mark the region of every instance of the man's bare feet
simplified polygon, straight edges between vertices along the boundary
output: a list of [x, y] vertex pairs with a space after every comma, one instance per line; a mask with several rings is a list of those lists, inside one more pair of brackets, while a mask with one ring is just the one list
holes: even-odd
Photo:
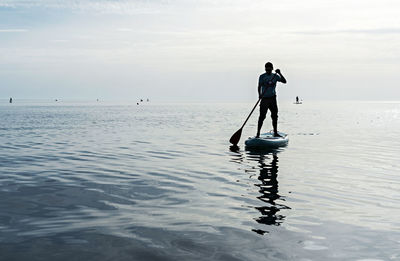
[[274, 132], [274, 137], [282, 137], [278, 132]]
[[255, 138], [259, 138], [260, 136], [260, 134], [258, 132], [255, 137]]

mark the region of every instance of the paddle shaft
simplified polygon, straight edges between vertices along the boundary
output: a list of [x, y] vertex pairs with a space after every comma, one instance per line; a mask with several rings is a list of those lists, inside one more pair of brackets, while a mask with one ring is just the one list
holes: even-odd
[[[252, 114], [259, 103], [261, 101], [262, 97], [265, 93], [268, 87], [266, 88], [265, 89], [260, 96], [260, 97], [253, 108], [243, 124], [241, 128], [242, 130], [243, 128]], [[277, 74], [274, 74], [274, 77], [270, 80], [272, 81], [274, 80]]]
[[242, 130], [243, 128], [252, 114], [262, 98], [259, 98], [255, 105], [246, 119], [241, 127]]

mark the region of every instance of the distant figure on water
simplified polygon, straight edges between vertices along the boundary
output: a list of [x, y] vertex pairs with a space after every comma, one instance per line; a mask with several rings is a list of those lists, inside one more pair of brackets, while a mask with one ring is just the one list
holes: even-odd
[[13, 101], [12, 97], [10, 97], [9, 102], [10, 103], [14, 102]]
[[262, 127], [264, 119], [266, 118], [267, 111], [270, 110], [271, 114], [273, 129], [275, 137], [281, 137], [278, 132], [277, 128], [278, 116], [278, 109], [276, 95], [276, 90], [275, 92], [277, 82], [287, 83], [286, 79], [282, 74], [279, 69], [275, 69], [275, 74], [272, 73], [273, 69], [273, 65], [270, 61], [265, 64], [265, 69], [266, 73], [260, 75], [259, 79], [258, 90], [259, 98], [261, 98], [260, 109], [260, 113], [256, 137], [258, 138], [260, 135], [260, 131]]
[[296, 96], [296, 103], [299, 103], [299, 98], [300, 97]]

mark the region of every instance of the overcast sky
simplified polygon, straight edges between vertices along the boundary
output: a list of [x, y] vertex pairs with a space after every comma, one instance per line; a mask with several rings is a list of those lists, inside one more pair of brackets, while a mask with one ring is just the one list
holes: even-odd
[[345, 0], [324, 1], [318, 0], [295, 1], [237, 0], [150, 0], [123, 1], [89, 0], [0, 0], [0, 98], [12, 97], [16, 98], [109, 99], [134, 100], [140, 97], [161, 101], [251, 101], [255, 99], [258, 77], [263, 71], [264, 62], [271, 61], [287, 77], [288, 84], [279, 86], [278, 96], [282, 99], [293, 99], [297, 95], [306, 100], [336, 99], [385, 100], [400, 100], [400, 2], [396, 0], [389, 1]]

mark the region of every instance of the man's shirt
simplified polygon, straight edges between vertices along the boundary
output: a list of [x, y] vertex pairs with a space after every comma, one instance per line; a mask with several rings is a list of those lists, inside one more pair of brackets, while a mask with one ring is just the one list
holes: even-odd
[[267, 75], [267, 73], [263, 73], [265, 74], [260, 75], [259, 80], [259, 86], [261, 86], [261, 91], [260, 95], [263, 94], [262, 98], [274, 97], [276, 94], [276, 90], [275, 92], [277, 82], [282, 82], [281, 78], [279, 75], [271, 73], [270, 75]]

